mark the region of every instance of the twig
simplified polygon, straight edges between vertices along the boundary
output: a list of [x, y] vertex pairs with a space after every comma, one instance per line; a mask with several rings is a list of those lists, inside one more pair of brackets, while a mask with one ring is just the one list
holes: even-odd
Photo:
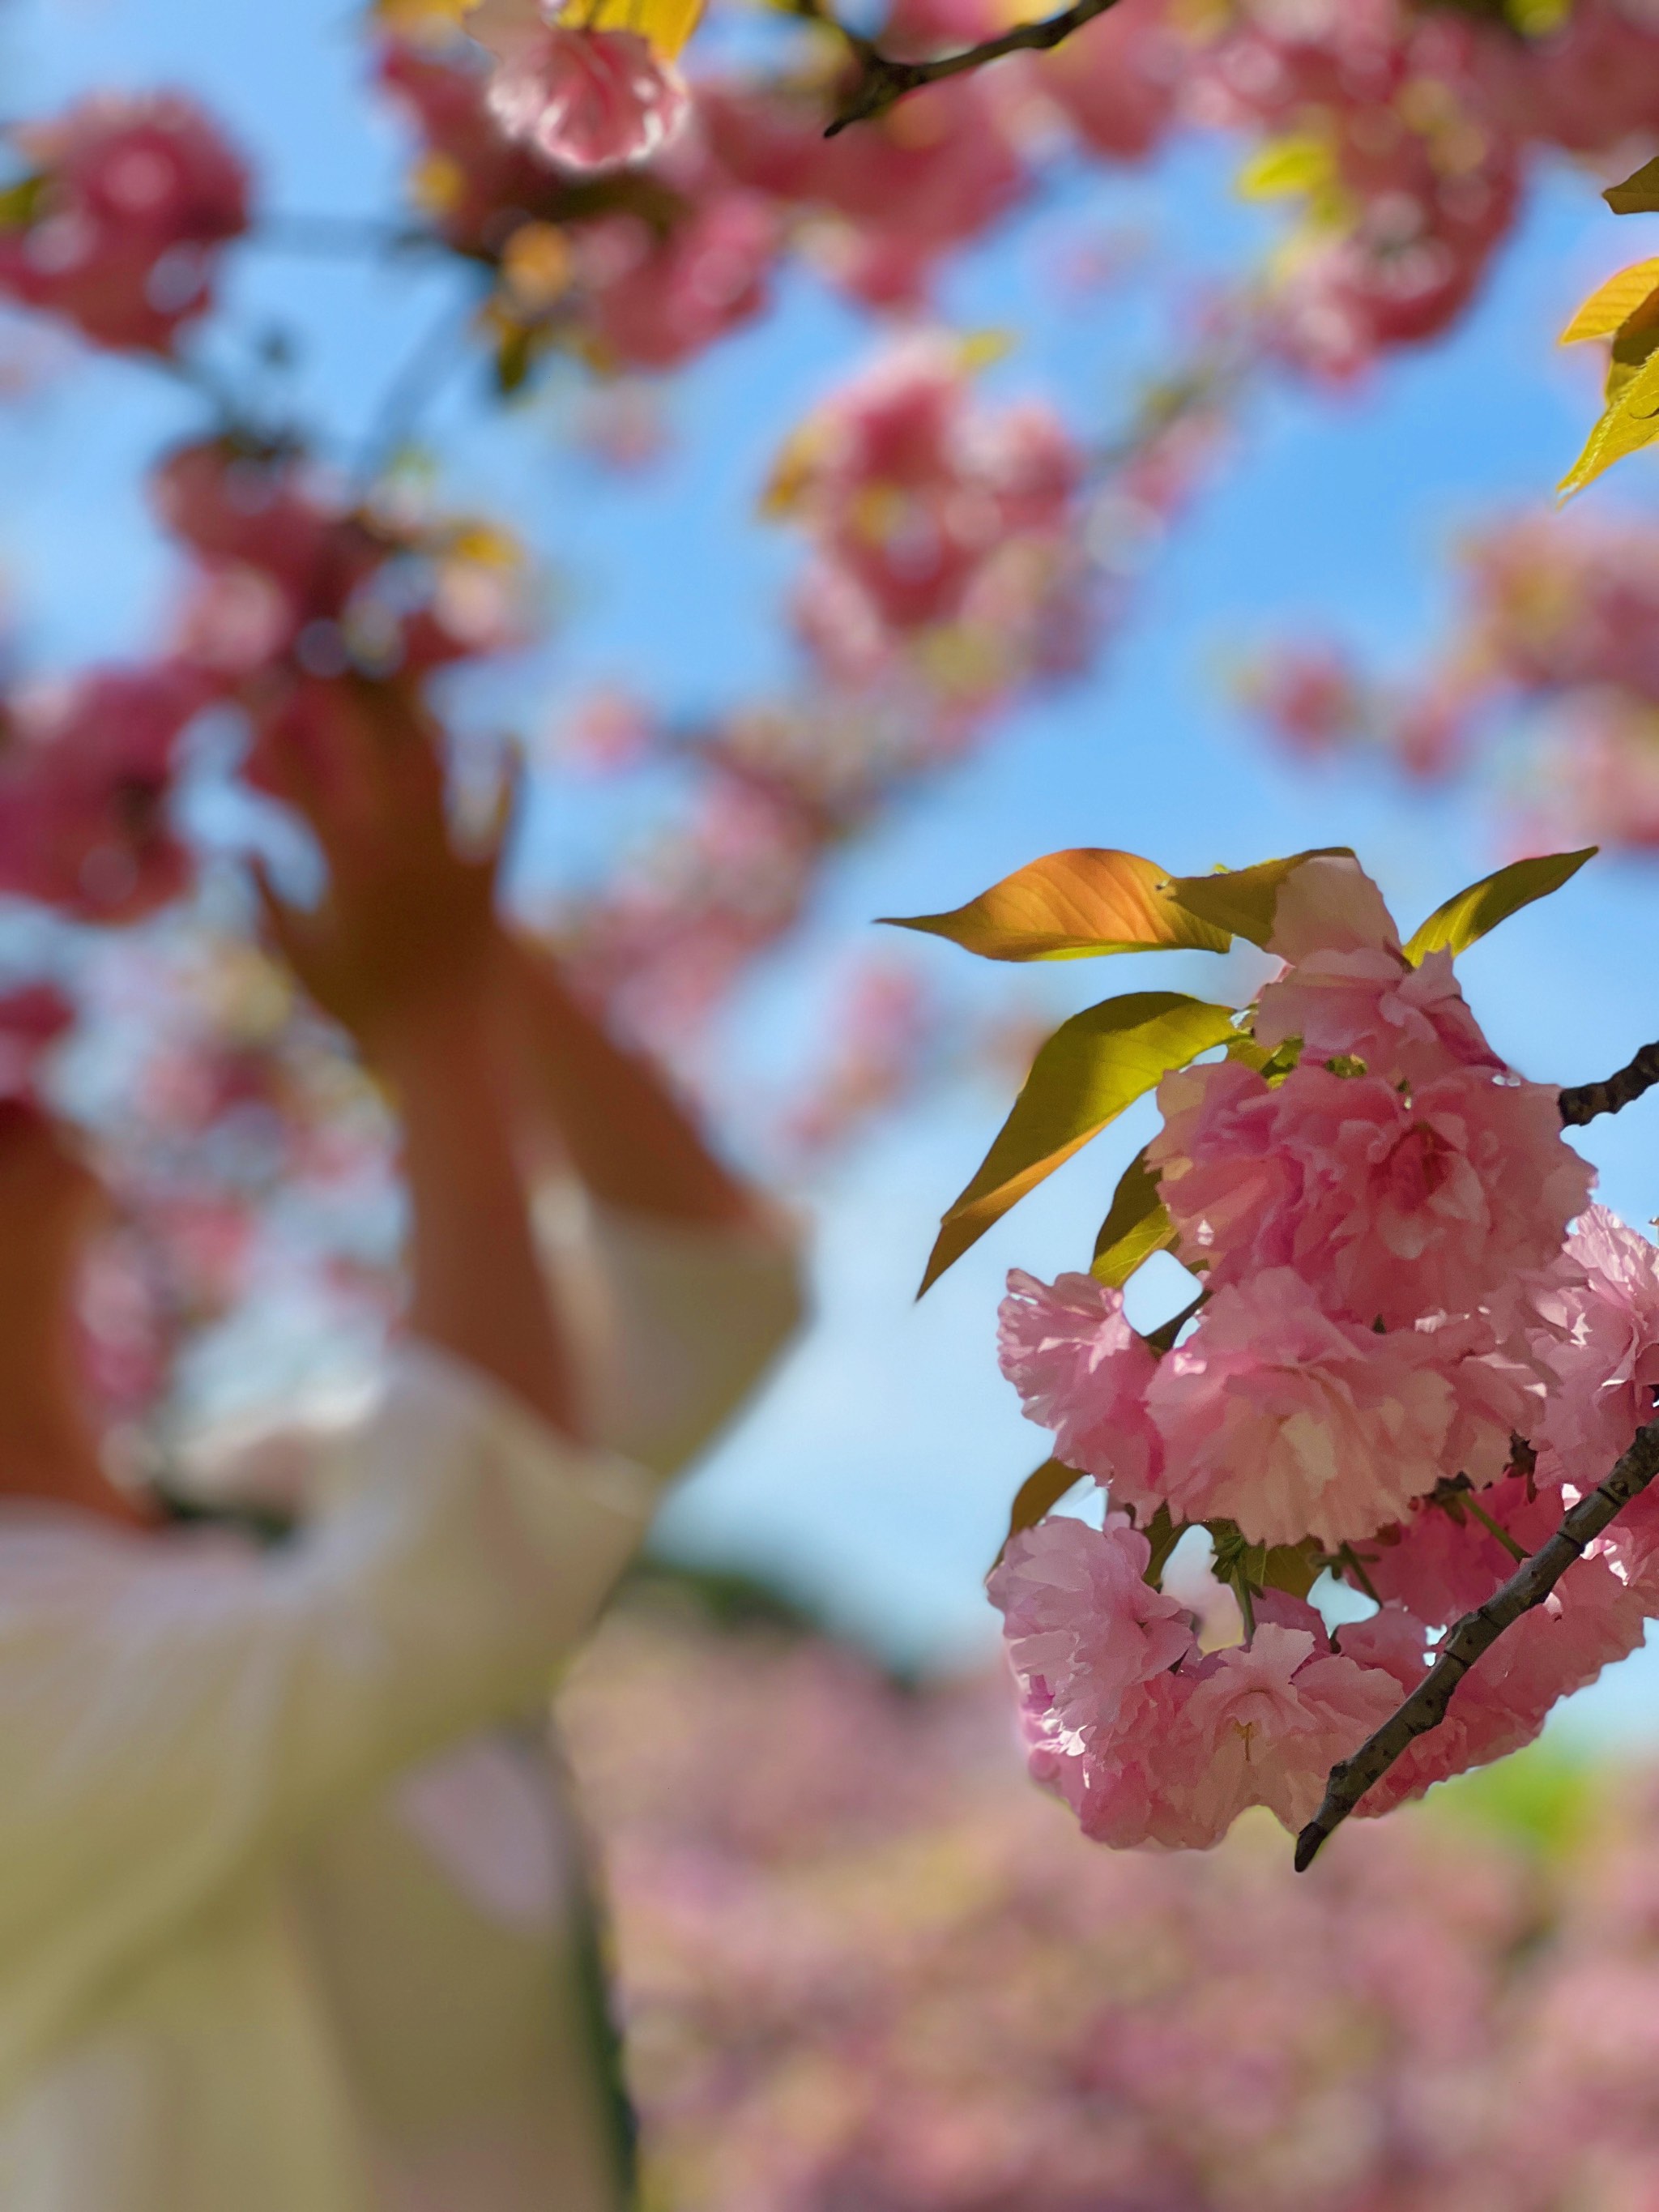
[[1659, 1474], [1659, 1417], [1644, 1425], [1605, 1480], [1569, 1510], [1557, 1530], [1489, 1600], [1458, 1621], [1443, 1639], [1434, 1664], [1393, 1715], [1348, 1759], [1332, 1768], [1323, 1803], [1297, 1838], [1296, 1870], [1306, 1870], [1324, 1843], [1417, 1738], [1441, 1724], [1457, 1685], [1503, 1632], [1526, 1613], [1541, 1604], [1586, 1547]]
[[1659, 1041], [1644, 1046], [1627, 1065], [1604, 1080], [1560, 1091], [1559, 1101], [1561, 1121], [1565, 1127], [1583, 1126], [1601, 1115], [1617, 1112], [1659, 1084]]
[[360, 489], [370, 487], [412, 433], [422, 413], [447, 377], [465, 356], [465, 337], [477, 308], [470, 296], [459, 312], [450, 303], [417, 344], [388, 386], [366, 437], [353, 476]]
[[340, 217], [325, 215], [275, 213], [264, 217], [249, 236], [248, 243], [275, 252], [352, 258], [422, 250], [447, 251], [445, 241], [431, 232], [414, 226], [389, 223], [371, 218]]
[[1049, 51], [1114, 4], [1115, 0], [1080, 0], [1054, 16], [1014, 27], [1010, 31], [955, 54], [920, 61], [900, 60], [884, 54], [876, 44], [838, 21], [818, 0], [795, 0], [794, 12], [836, 32], [849, 47], [858, 64], [857, 73], [842, 94], [824, 136], [831, 138], [855, 123], [877, 118], [909, 93], [926, 86], [976, 69], [1019, 51]]

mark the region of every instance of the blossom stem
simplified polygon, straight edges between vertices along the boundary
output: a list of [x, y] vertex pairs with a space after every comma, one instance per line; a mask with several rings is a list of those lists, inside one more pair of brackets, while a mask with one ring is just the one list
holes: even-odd
[[1016, 52], [1050, 50], [1115, 3], [1115, 0], [1074, 0], [1074, 4], [1049, 17], [1016, 26], [1007, 32], [957, 53], [921, 61], [899, 60], [884, 54], [874, 43], [842, 25], [817, 0], [796, 0], [796, 12], [840, 33], [859, 64], [857, 74], [843, 93], [824, 136], [831, 138], [855, 123], [877, 118], [909, 93], [932, 83], [972, 70]]
[[1529, 1555], [1511, 1533], [1495, 1520], [1471, 1495], [1462, 1501], [1466, 1510], [1473, 1515], [1494, 1539], [1518, 1562], [1525, 1562]]
[[1417, 1738], [1441, 1724], [1460, 1680], [1507, 1628], [1547, 1598], [1568, 1568], [1622, 1510], [1659, 1475], [1659, 1417], [1644, 1425], [1607, 1478], [1569, 1510], [1557, 1530], [1486, 1601], [1458, 1621], [1442, 1640], [1434, 1664], [1394, 1714], [1348, 1759], [1332, 1768], [1323, 1803], [1297, 1838], [1296, 1870], [1306, 1870], [1324, 1843]]
[[1602, 1081], [1561, 1090], [1559, 1099], [1560, 1118], [1565, 1127], [1583, 1126], [1602, 1114], [1618, 1112], [1659, 1083], [1659, 1041], [1644, 1045], [1626, 1066]]

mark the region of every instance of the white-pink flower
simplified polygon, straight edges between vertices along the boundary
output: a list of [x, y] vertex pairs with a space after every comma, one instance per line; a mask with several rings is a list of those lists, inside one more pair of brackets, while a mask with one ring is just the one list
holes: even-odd
[[1331, 1652], [1316, 1617], [1310, 1627], [1261, 1623], [1249, 1644], [1230, 1647], [1207, 1659], [1187, 1702], [1186, 1723], [1205, 1740], [1212, 1767], [1237, 1769], [1231, 1788], [1245, 1802], [1267, 1804], [1288, 1827], [1299, 1827], [1318, 1808], [1331, 1766], [1351, 1753], [1394, 1711], [1400, 1696], [1393, 1679]]
[[1030, 1693], [1040, 1696], [1056, 1731], [1079, 1739], [1116, 1723], [1126, 1692], [1174, 1667], [1196, 1648], [1191, 1615], [1174, 1599], [1155, 1589], [1143, 1578], [1151, 1553], [1148, 1542], [1121, 1514], [1112, 1513], [1099, 1531], [1076, 1519], [1056, 1515], [1014, 1536], [988, 1581], [991, 1600], [1003, 1613], [1011, 1661]]
[[1158, 1489], [1179, 1518], [1231, 1517], [1251, 1541], [1288, 1545], [1312, 1534], [1328, 1547], [1364, 1535], [1401, 1516], [1410, 1501], [1438, 1481], [1458, 1401], [1431, 1336], [1407, 1329], [1381, 1334], [1323, 1311], [1311, 1286], [1293, 1270], [1279, 1267], [1216, 1293], [1190, 1339], [1162, 1361], [1146, 1394], [1146, 1409], [1165, 1446]]
[[1405, 958], [1394, 923], [1374, 882], [1350, 859], [1326, 858], [1308, 861], [1289, 876], [1279, 894], [1267, 949], [1291, 963], [1287, 974], [1260, 992], [1255, 1024], [1256, 1040], [1270, 1048], [1298, 1036], [1309, 1061], [1352, 1056], [1389, 1081], [1424, 1082], [1458, 1066], [1501, 1066], [1463, 998], [1446, 951], [1431, 952], [1415, 967]]
[[1553, 1377], [1538, 1437], [1559, 1478], [1587, 1488], [1601, 1480], [1653, 1412], [1659, 1376], [1659, 1254], [1649, 1240], [1599, 1205], [1588, 1207], [1567, 1243], [1557, 1279], [1536, 1294], [1543, 1328], [1534, 1335], [1534, 1348]]
[[1584, 1206], [1593, 1172], [1562, 1138], [1554, 1091], [1480, 1066], [1454, 1066], [1409, 1091], [1376, 1076], [1341, 1076], [1305, 1060], [1275, 1089], [1250, 1068], [1226, 1060], [1166, 1075], [1158, 1091], [1166, 1124], [1147, 1150], [1186, 1259], [1215, 1287], [1248, 1280], [1264, 1268], [1291, 1265], [1318, 1287], [1327, 1305], [1360, 1321], [1404, 1326], [1425, 1315], [1476, 1311], [1521, 1277], [1552, 1265], [1570, 1220]]
[[1157, 1368], [1155, 1355], [1124, 1316], [1122, 1292], [1083, 1273], [1063, 1273], [1050, 1286], [1023, 1271], [1014, 1270], [1000, 1313], [999, 1355], [1003, 1373], [1019, 1392], [1027, 1419], [1054, 1431], [1054, 1456], [1103, 1483], [1115, 1479], [1133, 1503], [1145, 1498], [1154, 1471], [1158, 1442], [1145, 1415], [1145, 1397]]
[[1295, 1210], [1301, 1195], [1301, 1167], [1276, 1139], [1276, 1096], [1261, 1075], [1237, 1060], [1225, 1060], [1170, 1073], [1161, 1080], [1156, 1097], [1165, 1124], [1147, 1148], [1147, 1164], [1159, 1174], [1161, 1196], [1180, 1234], [1180, 1252], [1189, 1265], [1204, 1267], [1215, 1288], [1261, 1267], [1289, 1263]]
[[562, 23], [553, 8], [532, 0], [483, 0], [465, 18], [467, 32], [491, 52], [497, 63], [485, 96], [489, 112], [506, 137], [529, 147], [554, 166], [580, 171], [602, 170], [647, 161], [665, 147], [689, 113], [690, 96], [677, 69], [659, 60], [646, 39], [633, 32], [579, 28]]
[[[1555, 1091], [1479, 1067], [1455, 1068], [1407, 1095], [1378, 1077], [1346, 1078], [1304, 1063], [1273, 1094], [1270, 1127], [1273, 1154], [1283, 1160], [1291, 1221], [1266, 1224], [1265, 1243], [1328, 1291], [1333, 1304], [1359, 1320], [1398, 1326], [1426, 1314], [1472, 1312], [1519, 1274], [1547, 1267], [1559, 1251], [1569, 1222], [1586, 1204], [1594, 1173], [1562, 1138]], [[1258, 1178], [1260, 1167], [1250, 1158], [1241, 1172]]]

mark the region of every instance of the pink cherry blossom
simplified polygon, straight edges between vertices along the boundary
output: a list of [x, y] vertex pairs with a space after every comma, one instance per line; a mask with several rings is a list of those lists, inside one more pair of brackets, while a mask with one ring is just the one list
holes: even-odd
[[1536, 1300], [1545, 1325], [1534, 1342], [1553, 1378], [1539, 1437], [1554, 1472], [1579, 1488], [1591, 1488], [1607, 1474], [1653, 1412], [1659, 1376], [1659, 1255], [1651, 1243], [1599, 1205], [1589, 1207], [1566, 1244], [1561, 1283], [1540, 1289]]
[[1119, 1477], [1133, 1497], [1146, 1496], [1160, 1455], [1158, 1440], [1146, 1417], [1145, 1397], [1157, 1370], [1156, 1356], [1124, 1316], [1122, 1292], [1084, 1273], [1063, 1273], [1051, 1286], [1019, 1270], [1011, 1272], [1000, 1316], [999, 1353], [1003, 1372], [1019, 1391], [1026, 1417], [1054, 1432], [1054, 1454], [1063, 1462], [1105, 1483]]
[[191, 880], [192, 859], [167, 817], [178, 739], [210, 696], [193, 672], [176, 661], [146, 667], [91, 671], [69, 684], [40, 687], [13, 702], [14, 742], [0, 763], [0, 890], [49, 904], [91, 921], [131, 921], [179, 896]]
[[1391, 1081], [1430, 1079], [1455, 1066], [1501, 1066], [1467, 1006], [1446, 951], [1430, 952], [1414, 969], [1396, 954], [1380, 949], [1311, 953], [1260, 993], [1255, 1028], [1258, 1042], [1272, 1048], [1299, 1036], [1306, 1056], [1320, 1061], [1349, 1055], [1363, 1061], [1369, 1072]]
[[660, 369], [678, 365], [707, 349], [716, 337], [757, 316], [766, 304], [766, 280], [781, 244], [776, 213], [759, 195], [738, 191], [710, 189], [692, 195], [685, 218], [664, 232], [633, 215], [617, 215], [584, 227], [577, 240], [576, 263], [591, 319], [594, 352], [610, 365]]
[[1164, 1124], [1147, 1148], [1148, 1164], [1158, 1172], [1160, 1194], [1180, 1233], [1182, 1256], [1217, 1287], [1255, 1268], [1290, 1263], [1297, 1207], [1302, 1194], [1301, 1164], [1277, 1143], [1277, 1097], [1261, 1075], [1239, 1060], [1227, 1060], [1174, 1072], [1164, 1077], [1156, 1095]]
[[1305, 1058], [1319, 1061], [1348, 1055], [1363, 1060], [1370, 1073], [1392, 1082], [1427, 1080], [1456, 1066], [1501, 1066], [1463, 1000], [1447, 952], [1431, 952], [1415, 968], [1405, 960], [1395, 925], [1376, 885], [1351, 859], [1330, 855], [1307, 861], [1291, 873], [1279, 892], [1267, 949], [1291, 963], [1288, 972], [1259, 994], [1255, 1030], [1258, 1042], [1270, 1048], [1299, 1036]]
[[1381, 1531], [1358, 1547], [1366, 1581], [1379, 1599], [1397, 1601], [1420, 1621], [1449, 1625], [1489, 1598], [1516, 1568], [1515, 1554], [1486, 1525], [1492, 1522], [1527, 1553], [1534, 1551], [1553, 1533], [1565, 1508], [1559, 1488], [1516, 1474], [1480, 1491], [1473, 1502], [1454, 1494], [1441, 1502], [1420, 1498], [1401, 1524]]
[[1323, 1794], [1330, 1766], [1355, 1749], [1392, 1711], [1400, 1699], [1393, 1680], [1344, 1656], [1332, 1655], [1316, 1620], [1310, 1629], [1260, 1622], [1250, 1643], [1216, 1652], [1202, 1663], [1187, 1705], [1186, 1723], [1210, 1744], [1210, 1765], [1236, 1770], [1235, 1789], [1246, 1802], [1265, 1804], [1292, 1831], [1310, 1818]]
[[1202, 1313], [1192, 1336], [1162, 1360], [1146, 1393], [1146, 1410], [1164, 1445], [1164, 1468], [1151, 1482], [1180, 1519], [1231, 1516], [1251, 1541], [1291, 1545], [1311, 1533], [1329, 1547], [1361, 1536], [1400, 1516], [1410, 1501], [1439, 1480], [1455, 1397], [1430, 1339], [1412, 1330], [1375, 1331], [1324, 1312], [1310, 1286], [1291, 1268], [1276, 1268], [1218, 1291]]
[[605, 170], [647, 161], [663, 149], [687, 118], [690, 97], [677, 70], [658, 59], [647, 39], [631, 31], [580, 28], [562, 23], [555, 8], [530, 0], [483, 0], [465, 18], [466, 31], [492, 52], [497, 64], [485, 97], [489, 112], [507, 139], [526, 145], [550, 164], [577, 172]]
[[0, 228], [0, 291], [67, 318], [96, 344], [163, 353], [171, 349], [179, 328], [210, 304], [214, 252], [247, 228], [246, 171], [213, 123], [192, 100], [176, 94], [134, 98], [105, 94], [87, 98], [54, 121], [12, 131], [12, 139], [40, 181], [26, 222]]
[[1078, 1739], [1115, 1723], [1128, 1690], [1167, 1671], [1196, 1650], [1191, 1617], [1180, 1604], [1145, 1582], [1150, 1545], [1122, 1514], [1110, 1513], [1100, 1531], [1077, 1519], [1055, 1515], [1012, 1537], [988, 1586], [994, 1603], [1003, 1612], [1011, 1661], [1042, 1700], [1055, 1729]]
[[1165, 1078], [1158, 1093], [1166, 1126], [1148, 1152], [1189, 1262], [1206, 1265], [1212, 1285], [1243, 1280], [1260, 1267], [1289, 1263], [1328, 1290], [1333, 1310], [1395, 1327], [1434, 1312], [1463, 1313], [1481, 1306], [1516, 1274], [1548, 1266], [1589, 1193], [1592, 1171], [1562, 1139], [1554, 1091], [1473, 1068], [1454, 1068], [1406, 1096], [1379, 1077], [1345, 1078], [1304, 1060], [1274, 1090], [1247, 1068], [1224, 1062]]

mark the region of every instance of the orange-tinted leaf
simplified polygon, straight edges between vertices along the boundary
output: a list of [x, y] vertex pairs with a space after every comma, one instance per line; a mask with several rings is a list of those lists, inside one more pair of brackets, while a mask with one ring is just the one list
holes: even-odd
[[1178, 906], [1163, 892], [1168, 872], [1141, 856], [1109, 848], [1079, 848], [1049, 854], [1017, 871], [964, 906], [947, 913], [909, 917], [882, 917], [889, 924], [945, 937], [982, 957], [1011, 962], [1047, 961], [1146, 950], [1186, 949], [1226, 951], [1230, 935]]
[[920, 1295], [1017, 1202], [1173, 1069], [1233, 1036], [1232, 1010], [1172, 992], [1127, 994], [1087, 1010], [1063, 1024], [1041, 1048], [1013, 1108], [977, 1173], [945, 1214], [921, 1286]]
[[1659, 258], [1629, 266], [1607, 279], [1581, 305], [1561, 335], [1560, 342], [1563, 345], [1610, 337], [1659, 289]]
[[1566, 853], [1532, 857], [1511, 864], [1478, 881], [1444, 902], [1420, 925], [1404, 948], [1407, 958], [1418, 965], [1429, 952], [1444, 948], [1455, 955], [1491, 931], [1510, 915], [1562, 887], [1600, 848], [1595, 846]]
[[1279, 892], [1291, 872], [1309, 860], [1327, 857], [1354, 858], [1352, 848], [1319, 848], [1235, 871], [1170, 879], [1167, 888], [1171, 897], [1200, 920], [1263, 946], [1272, 933]]

